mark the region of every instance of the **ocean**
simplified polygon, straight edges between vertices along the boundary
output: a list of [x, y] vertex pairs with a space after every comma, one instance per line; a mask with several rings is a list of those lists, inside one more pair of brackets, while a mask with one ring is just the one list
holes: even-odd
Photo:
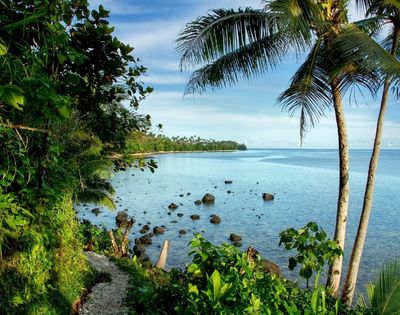
[[[284, 275], [293, 280], [298, 279], [297, 272], [289, 271], [287, 267], [288, 258], [294, 254], [279, 246], [279, 232], [290, 227], [300, 228], [310, 221], [316, 221], [332, 238], [335, 223], [338, 183], [338, 154], [336, 150], [304, 149], [250, 149], [246, 151], [162, 154], [154, 156], [159, 168], [153, 173], [133, 168], [115, 174], [112, 181], [116, 191], [117, 211], [128, 209], [128, 214], [136, 219], [131, 237], [132, 243], [139, 234], [140, 225], [149, 223], [151, 227], [165, 225], [167, 229], [165, 233], [153, 237], [153, 244], [148, 247], [147, 253], [155, 264], [165, 238], [171, 241], [167, 267], [183, 267], [190, 261], [188, 245], [194, 233], [202, 233], [205, 238], [216, 244], [229, 243], [229, 234], [234, 233], [240, 234], [243, 240], [242, 251], [249, 246], [256, 248], [262, 256], [280, 265]], [[359, 283], [361, 287], [374, 278], [374, 273], [382, 263], [400, 256], [400, 150], [382, 150], [377, 174], [373, 207], [365, 248], [359, 275]], [[351, 192], [344, 264], [346, 270], [348, 260], [359, 220], [370, 154], [370, 150], [351, 150], [350, 178]], [[101, 208], [101, 213], [96, 217], [91, 211], [94, 205], [76, 206], [80, 217], [107, 228], [115, 228], [116, 211]], [[202, 198], [206, 192], [215, 195], [215, 204], [210, 206], [204, 205], [196, 206], [193, 201]], [[221, 223], [216, 225], [209, 223], [211, 213], [221, 217]], [[264, 201], [261, 196], [264, 192], [276, 195], [274, 201]], [[168, 205], [173, 202], [180, 206], [169, 214]], [[189, 218], [193, 214], [200, 214], [200, 220], [194, 222]], [[187, 234], [179, 235], [180, 229], [185, 229]], [[225, 184], [225, 180], [231, 180], [233, 184]]]

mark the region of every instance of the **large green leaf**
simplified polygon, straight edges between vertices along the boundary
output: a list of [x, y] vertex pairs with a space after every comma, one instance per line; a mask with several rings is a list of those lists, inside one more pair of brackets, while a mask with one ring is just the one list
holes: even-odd
[[17, 86], [10, 84], [6, 85], [0, 86], [0, 99], [4, 101], [6, 103], [22, 111], [22, 107], [25, 103], [25, 98], [23, 94], [24, 93], [22, 89]]
[[400, 314], [400, 260], [395, 260], [397, 261], [392, 261], [385, 265], [383, 267], [379, 274], [377, 282], [375, 287], [373, 300], [372, 301], [372, 305], [378, 310], [378, 314], [387, 315], [395, 315]]

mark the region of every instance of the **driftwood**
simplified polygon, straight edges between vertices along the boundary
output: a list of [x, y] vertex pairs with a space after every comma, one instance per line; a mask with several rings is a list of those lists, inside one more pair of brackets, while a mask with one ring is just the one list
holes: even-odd
[[156, 268], [165, 269], [166, 265], [167, 258], [170, 245], [170, 241], [169, 240], [165, 240], [162, 247], [159, 258], [155, 266]]
[[130, 230], [130, 227], [126, 227], [121, 240], [121, 245], [118, 245], [118, 244], [115, 239], [113, 231], [109, 231], [109, 235], [114, 253], [116, 256], [125, 257], [127, 256], [127, 249], [129, 240], [128, 238]]

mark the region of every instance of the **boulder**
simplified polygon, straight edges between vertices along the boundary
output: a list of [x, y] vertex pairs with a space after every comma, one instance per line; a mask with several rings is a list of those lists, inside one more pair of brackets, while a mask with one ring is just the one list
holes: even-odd
[[193, 203], [195, 203], [195, 205], [201, 205], [202, 203], [202, 201], [201, 200], [197, 200]]
[[179, 197], [184, 197], [184, 194], [180, 194]]
[[181, 213], [178, 213], [177, 216], [179, 217], [181, 217], [185, 214]]
[[187, 231], [183, 229], [182, 228], [179, 232], [179, 234], [183, 235], [187, 233]]
[[150, 226], [147, 224], [142, 227], [147, 233], [150, 229]]
[[176, 203], [171, 203], [168, 207], [169, 209], [174, 210], [178, 208], [178, 205], [174, 204]]
[[215, 197], [211, 194], [208, 193], [204, 195], [202, 199], [202, 202], [205, 204], [213, 204], [215, 201]]
[[274, 195], [267, 193], [263, 193], [262, 198], [264, 199], [262, 200], [269, 201], [274, 200]]
[[234, 242], [241, 241], [242, 239], [242, 237], [240, 235], [233, 233], [229, 235], [231, 236], [229, 237], [230, 241]]
[[95, 214], [96, 216], [101, 212], [100, 209], [101, 208], [93, 208], [91, 212]]
[[128, 220], [128, 213], [127, 213], [124, 211], [119, 211], [117, 214], [116, 218], [114, 219], [116, 219], [116, 223], [118, 226], [122, 224], [127, 222]]
[[132, 218], [129, 218], [129, 215], [124, 211], [119, 211], [115, 219], [116, 221], [116, 225], [119, 227], [125, 227], [129, 228], [133, 226], [133, 225], [136, 221]]
[[282, 279], [283, 275], [281, 271], [279, 266], [273, 262], [268, 260], [269, 259], [262, 259], [260, 263], [261, 263], [262, 269], [265, 272], [273, 274], [274, 274]]
[[236, 241], [232, 243], [235, 247], [241, 247], [242, 246], [242, 242], [240, 241]]
[[232, 180], [225, 180], [225, 184], [232, 184]]
[[165, 228], [163, 227], [157, 226], [153, 228], [153, 233], [156, 234], [163, 234], [165, 232]]
[[145, 235], [143, 236], [135, 239], [135, 243], [136, 245], [143, 244], [148, 245], [152, 244], [152, 240], [150, 235]]
[[140, 244], [138, 244], [133, 247], [133, 251], [136, 256], [140, 256], [140, 255], [145, 253], [145, 249], [144, 245]]
[[210, 220], [211, 223], [215, 224], [219, 224], [221, 222], [221, 218], [219, 216], [215, 215], [213, 215]]
[[193, 220], [199, 220], [200, 219], [200, 215], [194, 214], [189, 217]]

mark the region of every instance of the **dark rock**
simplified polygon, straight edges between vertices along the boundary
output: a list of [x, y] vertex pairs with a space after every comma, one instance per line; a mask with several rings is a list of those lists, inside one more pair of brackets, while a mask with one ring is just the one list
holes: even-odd
[[177, 216], [179, 217], [183, 217], [184, 214], [182, 213], [178, 213]]
[[166, 213], [168, 214], [166, 215], [171, 215], [173, 213], [170, 211]]
[[132, 227], [135, 222], [136, 222], [133, 218], [129, 218], [128, 214], [124, 211], [119, 211], [115, 219], [116, 221], [116, 225], [119, 227], [128, 227], [128, 228]]
[[281, 271], [279, 266], [273, 262], [268, 260], [269, 259], [262, 259], [260, 263], [261, 263], [262, 269], [265, 272], [273, 274], [274, 274], [282, 279], [283, 275]]
[[153, 228], [153, 233], [156, 234], [163, 234], [165, 232], [165, 228], [158, 226], [157, 226]]
[[148, 245], [152, 244], [152, 240], [150, 235], [148, 234], [149, 235], [145, 235], [139, 238], [137, 238], [135, 239], [135, 243], [136, 245], [143, 244]]
[[227, 193], [230, 194], [233, 192], [229, 190], [228, 189]]
[[148, 232], [148, 230], [146, 230], [142, 228], [142, 229], [139, 230], [140, 235], [141, 234], [144, 234]]
[[179, 197], [184, 197], [184, 194], [180, 194]]
[[147, 224], [143, 226], [143, 229], [147, 231], [146, 232], [150, 230], [150, 226]]
[[171, 203], [168, 207], [169, 209], [174, 210], [179, 207], [177, 206], [179, 205], [174, 204], [176, 203]]
[[274, 200], [274, 195], [266, 193], [263, 193], [262, 198], [266, 201]]
[[232, 184], [232, 180], [225, 180], [225, 184]]
[[189, 192], [185, 195], [190, 196], [192, 194]]
[[138, 244], [133, 247], [133, 251], [136, 256], [140, 256], [143, 253], [145, 253], [145, 249], [144, 245], [140, 244]]
[[210, 220], [211, 223], [215, 224], [219, 224], [221, 222], [221, 218], [219, 216], [215, 215], [213, 215]]
[[170, 223], [177, 223], [179, 222], [175, 220], [171, 220], [173, 221], [170, 221]]
[[232, 243], [235, 247], [241, 247], [242, 246], [242, 242], [240, 241], [236, 241]]
[[183, 229], [182, 228], [179, 232], [179, 234], [183, 235], [187, 233], [187, 231]]
[[201, 200], [197, 200], [193, 203], [195, 203], [195, 205], [201, 205], [202, 203], [202, 201]]
[[193, 220], [199, 220], [200, 219], [200, 215], [194, 214], [189, 217]]
[[100, 209], [101, 208], [93, 208], [91, 212], [95, 214], [96, 216], [101, 212]]
[[[260, 267], [261, 265], [263, 271], [269, 273], [274, 274], [282, 279], [283, 275], [278, 265], [273, 262], [268, 260], [269, 259], [261, 259], [260, 262]], [[259, 253], [258, 251], [251, 247], [249, 247], [246, 252], [250, 259], [255, 259], [258, 257]]]
[[202, 199], [202, 202], [205, 204], [213, 204], [215, 201], [215, 197], [211, 194], [208, 193], [204, 195]]
[[230, 234], [230, 238], [229, 236], [230, 241], [234, 242], [239, 241], [243, 240], [242, 239], [242, 237], [240, 235], [234, 233]]

